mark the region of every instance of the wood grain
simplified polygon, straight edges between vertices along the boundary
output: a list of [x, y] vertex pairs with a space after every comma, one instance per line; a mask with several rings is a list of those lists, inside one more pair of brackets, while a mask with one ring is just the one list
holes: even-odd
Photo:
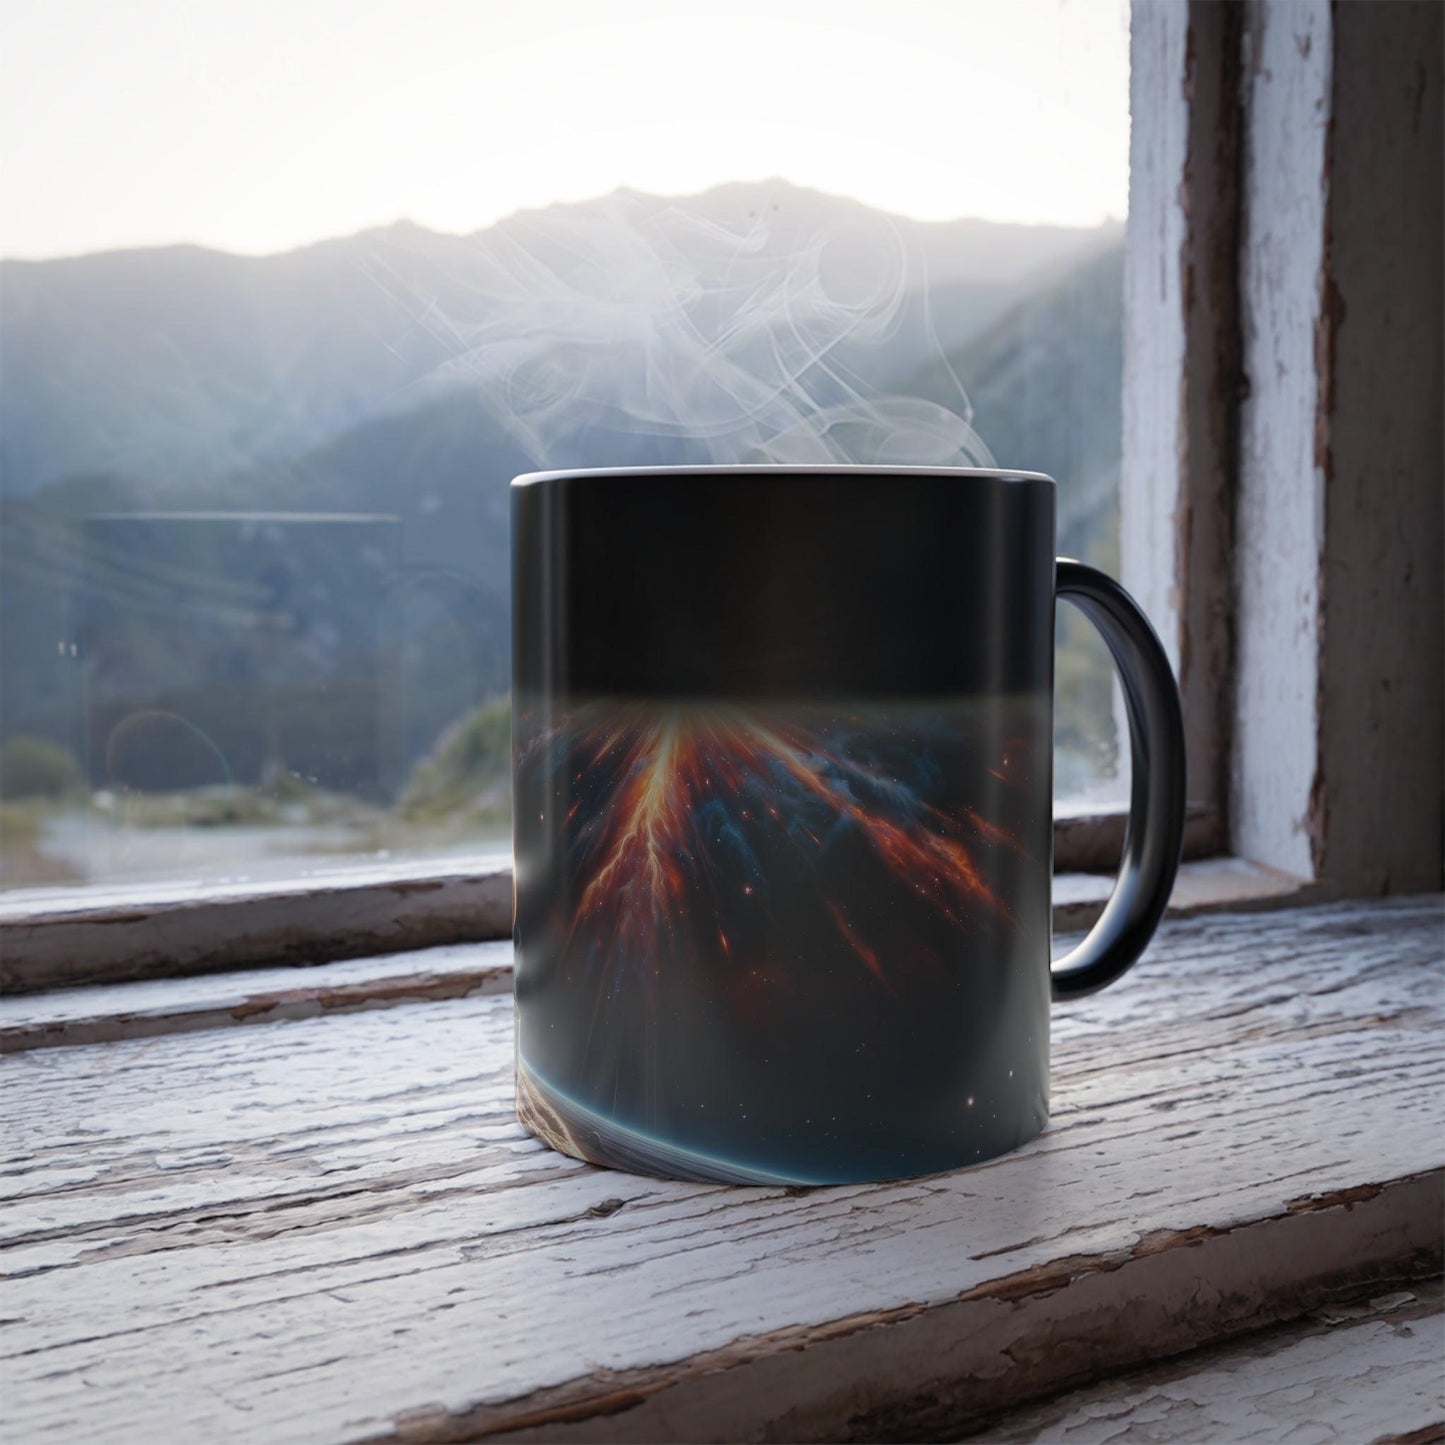
[[1445, 1413], [1440, 1398], [1445, 1326], [1438, 1280], [1412, 1291], [1397, 1291], [1335, 1311], [1325, 1311], [1283, 1328], [1258, 1332], [1241, 1341], [1127, 1375], [990, 1423], [982, 1435], [995, 1445], [1044, 1440], [1059, 1445], [1142, 1445], [1163, 1440], [1222, 1440], [1234, 1445], [1308, 1439], [1322, 1445], [1357, 1445], [1406, 1439], [1421, 1442], [1445, 1438]]
[[[0, 1054], [35, 1048], [104, 1042], [221, 1027], [281, 1022], [323, 1014], [511, 989], [511, 942], [483, 942], [410, 950], [344, 962], [203, 973], [196, 976], [75, 987], [7, 996], [0, 1005]], [[1230, 909], [1278, 907], [1304, 896], [1299, 880], [1235, 859], [1219, 858], [1184, 864], [1169, 907], [1175, 916]], [[1060, 932], [1084, 929], [1098, 916], [1112, 889], [1113, 878], [1071, 873], [1054, 878], [1054, 925]], [[1056, 954], [1077, 939], [1057, 938]]]
[[[1325, 544], [1327, 479], [1317, 450], [1316, 423], [1326, 406], [1314, 348], [1329, 274], [1324, 246], [1331, 80], [1332, 7], [1327, 0], [1306, 0], [1283, 8], [1252, 4], [1248, 9], [1240, 295], [1248, 391], [1241, 406], [1234, 579], [1241, 619], [1235, 681], [1237, 710], [1230, 839], [1239, 850], [1304, 877], [1317, 876], [1309, 808], [1319, 766], [1321, 560]], [[1355, 758], [1365, 762], [1368, 746], [1361, 737], [1354, 742]], [[1359, 657], [1350, 673], [1367, 666]]]
[[[0, 894], [0, 995], [10, 996], [275, 967], [309, 967], [328, 961], [511, 937], [513, 885], [510, 856], [461, 861], [415, 860], [362, 869], [330, 870], [262, 884], [165, 884], [17, 891]], [[1104, 874], [1078, 872], [1056, 875], [1054, 910], [1056, 928], [1083, 928], [1099, 916], [1109, 896], [1122, 847], [1126, 815], [1116, 812], [1060, 816], [1055, 825], [1056, 867], [1104, 868]], [[1177, 912], [1252, 902], [1280, 903], [1300, 894], [1301, 880], [1238, 859], [1211, 857], [1185, 863], [1172, 905]], [[1206, 851], [1212, 824], [1196, 811], [1186, 820], [1185, 857]]]
[[1155, 624], [1179, 682], [1189, 763], [1189, 796], [1199, 806], [1199, 831], [1215, 852], [1227, 850], [1234, 627], [1238, 619], [1232, 592], [1232, 554], [1240, 365], [1237, 284], [1239, 249], [1240, 7], [1195, 0], [1190, 4], [1142, 5], [1131, 8], [1131, 113], [1148, 121], [1130, 127], [1129, 203], [1124, 266], [1123, 415], [1120, 521], [1121, 578]]
[[0, 992], [10, 993], [188, 975], [261, 966], [314, 963], [510, 935], [512, 912], [511, 858], [495, 855], [462, 861], [432, 860], [318, 872], [263, 884], [151, 884], [142, 886], [34, 890], [0, 897]]
[[1052, 1126], [1023, 1151], [972, 1170], [905, 1183], [802, 1191], [686, 1185], [608, 1173], [545, 1152], [512, 1119], [510, 1000], [486, 995], [97, 1045], [27, 1051], [4, 1058], [3, 1368], [7, 1438], [107, 1440], [856, 1439], [940, 1437], [1012, 1404], [1308, 1311], [1347, 1286], [1439, 1270], [1445, 1064], [1440, 1048], [1442, 908], [1437, 898], [1171, 922], [1129, 980], [1057, 1016]]
[[335, 1013], [512, 990], [512, 947], [510, 941], [442, 946], [335, 963], [265, 969], [65, 989], [6, 998], [0, 1008], [0, 1054], [36, 1048], [98, 1043], [232, 1026], [274, 1023]]

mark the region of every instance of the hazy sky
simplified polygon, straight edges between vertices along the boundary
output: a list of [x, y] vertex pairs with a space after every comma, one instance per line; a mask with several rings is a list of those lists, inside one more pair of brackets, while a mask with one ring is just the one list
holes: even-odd
[[780, 176], [914, 216], [1092, 223], [1124, 213], [1127, 195], [1127, 0], [508, 0], [2, 0], [0, 53], [0, 255], [43, 256], [186, 240], [242, 252], [267, 252], [405, 217], [441, 230], [470, 231], [518, 208], [595, 196], [624, 185], [662, 193], [692, 193], [722, 180]]

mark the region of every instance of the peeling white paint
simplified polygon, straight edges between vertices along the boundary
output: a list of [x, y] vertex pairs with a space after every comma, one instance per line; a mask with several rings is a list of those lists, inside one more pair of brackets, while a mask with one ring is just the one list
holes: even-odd
[[599, 1170], [553, 1155], [522, 1134], [513, 1117], [511, 1000], [489, 995], [11, 1055], [0, 1061], [6, 1113], [0, 1176], [4, 1403], [8, 1439], [454, 1442], [497, 1431], [519, 1439], [948, 1439], [952, 1423], [1314, 1308], [1333, 1287], [1438, 1259], [1445, 1061], [1439, 1048], [1440, 901], [1434, 898], [1169, 922], [1128, 982], [1058, 1012], [1051, 1128], [1023, 1149], [977, 1168], [920, 1180], [802, 1191], [673, 1183]]
[[1122, 1380], [1112, 1380], [992, 1424], [984, 1437], [992, 1443], [1049, 1441], [1053, 1445], [1155, 1445], [1161, 1441], [1227, 1441], [1239, 1445], [1309, 1440], [1316, 1445], [1356, 1445], [1363, 1441], [1431, 1438], [1445, 1413], [1441, 1398], [1441, 1359], [1445, 1357], [1445, 1324], [1438, 1283], [1414, 1286], [1425, 1299], [1404, 1290], [1350, 1309], [1360, 1322], [1336, 1328], [1316, 1317], [1285, 1330], [1271, 1331], [1199, 1357], [1198, 1353]]
[[1241, 412], [1236, 570], [1237, 604], [1241, 617], [1236, 660], [1237, 711], [1232, 772], [1231, 833], [1236, 852], [1304, 877], [1315, 876], [1307, 816], [1318, 764], [1320, 571], [1324, 540], [1324, 472], [1316, 457], [1316, 423], [1321, 400], [1315, 362], [1315, 338], [1321, 303], [1327, 200], [1326, 148], [1331, 88], [1331, 28], [1329, 0], [1278, 5], [1252, 0], [1247, 11], [1244, 72], [1245, 100], [1241, 314], [1248, 395]]
[[1184, 332], [1181, 257], [1186, 228], [1179, 187], [1186, 163], [1189, 118], [1184, 85], [1190, 7], [1182, 4], [1133, 5], [1131, 12], [1131, 69], [1130, 200], [1124, 271], [1123, 457], [1121, 483], [1121, 568], [1124, 582], [1154, 624], [1177, 676], [1180, 662], [1180, 619], [1176, 519], [1181, 493], [1180, 443]]

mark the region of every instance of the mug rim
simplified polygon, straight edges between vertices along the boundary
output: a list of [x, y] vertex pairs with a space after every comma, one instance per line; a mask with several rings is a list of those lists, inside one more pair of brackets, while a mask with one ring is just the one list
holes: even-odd
[[773, 464], [722, 463], [710, 464], [556, 469], [524, 473], [512, 478], [511, 487], [521, 488], [549, 482], [630, 477], [657, 479], [726, 475], [750, 476], [826, 476], [837, 475], [916, 476], [955, 480], [988, 480], [1013, 484], [1044, 483], [1052, 487], [1058, 486], [1053, 478], [1043, 473], [1007, 468], [979, 468], [869, 464]]

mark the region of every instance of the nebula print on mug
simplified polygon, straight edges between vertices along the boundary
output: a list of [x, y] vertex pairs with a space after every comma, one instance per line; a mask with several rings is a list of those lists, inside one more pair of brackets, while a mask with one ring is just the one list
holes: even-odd
[[1022, 966], [1013, 946], [1019, 907], [1031, 914], [1047, 896], [1049, 843], [1028, 802], [1050, 763], [1047, 707], [1029, 697], [986, 701], [645, 702], [621, 697], [559, 707], [556, 700], [518, 698], [515, 715], [518, 851], [544, 871], [518, 874], [519, 1101], [527, 1127], [558, 1149], [596, 1162], [678, 1176], [788, 1182], [920, 1172], [995, 1154], [1036, 1133], [1045, 1118], [1045, 1038], [1006, 1059], [991, 1037], [1012, 990], [1025, 1012], [1047, 995], [1046, 968]]

